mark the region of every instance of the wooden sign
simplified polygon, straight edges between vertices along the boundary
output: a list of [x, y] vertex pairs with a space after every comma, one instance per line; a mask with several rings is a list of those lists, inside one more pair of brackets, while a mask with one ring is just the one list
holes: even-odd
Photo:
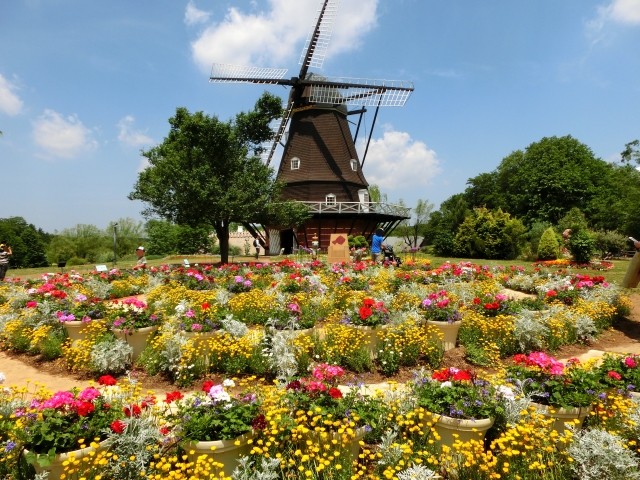
[[349, 253], [349, 248], [348, 239], [346, 234], [331, 234], [330, 241], [328, 249], [328, 257], [327, 261], [329, 264], [339, 262], [347, 262], [350, 260]]
[[624, 278], [621, 284], [622, 288], [636, 288], [640, 280], [640, 252], [636, 252], [629, 265]]

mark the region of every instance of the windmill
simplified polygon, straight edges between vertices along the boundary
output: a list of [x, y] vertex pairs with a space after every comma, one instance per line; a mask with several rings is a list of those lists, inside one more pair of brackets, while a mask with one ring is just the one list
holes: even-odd
[[[287, 69], [280, 69], [214, 64], [209, 81], [213, 83], [248, 83], [290, 86], [289, 96], [282, 119], [276, 122], [273, 142], [265, 146], [264, 161], [269, 165], [279, 144], [284, 148], [277, 175], [278, 180], [284, 182], [283, 199], [291, 199], [307, 203], [314, 216], [297, 230], [268, 227], [270, 252], [278, 253], [282, 247], [289, 251], [296, 243], [311, 248], [311, 238], [317, 234], [321, 248], [328, 246], [330, 233], [345, 233], [370, 237], [378, 226], [391, 227], [409, 216], [409, 209], [401, 206], [369, 202], [367, 182], [362, 171], [380, 107], [404, 106], [414, 89], [412, 83], [407, 81], [322, 76], [309, 70], [322, 68], [336, 17], [340, 0], [320, 0], [317, 16], [308, 36], [300, 58], [301, 67], [297, 77], [285, 78]], [[375, 113], [362, 160], [358, 156], [355, 146], [366, 107], [375, 107]], [[347, 116], [360, 114], [355, 135], [352, 135]], [[347, 107], [361, 107], [350, 111]]]

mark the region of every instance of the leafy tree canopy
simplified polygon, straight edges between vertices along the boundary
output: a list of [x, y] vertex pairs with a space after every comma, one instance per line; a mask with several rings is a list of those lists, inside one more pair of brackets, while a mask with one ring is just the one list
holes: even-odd
[[222, 263], [228, 262], [228, 235], [230, 222], [251, 222], [264, 213], [268, 205], [278, 199], [281, 188], [275, 181], [274, 171], [265, 165], [258, 156], [261, 143], [272, 138], [273, 134], [268, 127], [271, 120], [280, 116], [282, 111], [280, 98], [265, 92], [256, 103], [254, 110], [236, 115], [235, 119], [224, 122], [202, 112], [191, 113], [185, 108], [178, 108], [175, 115], [169, 119], [170, 131], [162, 143], [142, 153], [149, 161], [149, 167], [140, 173], [129, 198], [143, 201], [146, 205], [143, 215], [150, 217], [157, 216], [175, 223], [195, 226], [205, 223], [211, 224], [215, 230], [220, 243]]

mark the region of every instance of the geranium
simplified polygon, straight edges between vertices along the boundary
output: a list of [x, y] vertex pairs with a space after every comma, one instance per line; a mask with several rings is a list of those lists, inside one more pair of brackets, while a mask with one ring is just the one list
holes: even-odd
[[515, 364], [507, 368], [508, 380], [525, 393], [531, 395], [535, 402], [545, 405], [567, 408], [582, 407], [588, 407], [601, 389], [597, 373], [586, 369], [577, 362], [568, 362], [564, 364], [542, 352], [534, 352], [528, 355], [514, 355]]
[[371, 327], [375, 327], [387, 324], [389, 322], [388, 311], [383, 302], [377, 302], [372, 298], [365, 298], [363, 301], [363, 305], [353, 312], [346, 320], [347, 323], [351, 323], [355, 325], [359, 325]]
[[128, 298], [122, 301], [115, 300], [107, 306], [108, 326], [114, 329], [122, 330], [129, 333], [135, 332], [139, 329], [153, 326], [159, 323], [159, 313], [154, 313], [148, 308], [147, 304], [134, 298]]
[[114, 433], [119, 434], [123, 433], [126, 427], [126, 423], [120, 420], [115, 420], [110, 424], [110, 428]]
[[177, 400], [181, 400], [184, 396], [181, 392], [177, 391], [173, 391], [175, 392], [169, 392], [166, 394], [165, 403], [169, 404]]
[[467, 419], [494, 418], [503, 414], [504, 410], [501, 399], [494, 387], [487, 381], [478, 378], [469, 371], [452, 367], [433, 372], [430, 378], [416, 378], [411, 384], [411, 388], [419, 406], [425, 409], [429, 412], [450, 417]]
[[424, 313], [425, 319], [429, 321], [438, 321], [450, 323], [461, 320], [461, 315], [448, 296], [448, 292], [442, 290], [437, 293], [432, 293], [420, 303]]
[[608, 353], [604, 357], [602, 363], [598, 369], [598, 373], [603, 384], [609, 388], [614, 388], [621, 392], [639, 391], [640, 385], [640, 355], [623, 355]]
[[116, 385], [117, 381], [115, 378], [110, 375], [104, 375], [99, 378], [98, 382], [100, 385], [111, 386]]

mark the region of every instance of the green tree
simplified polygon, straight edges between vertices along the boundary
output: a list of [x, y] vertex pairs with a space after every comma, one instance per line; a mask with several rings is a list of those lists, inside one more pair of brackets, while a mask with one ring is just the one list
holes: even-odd
[[635, 140], [626, 144], [625, 145], [625, 150], [621, 153], [621, 157], [623, 162], [629, 162], [634, 161], [640, 164], [640, 140]]
[[114, 224], [117, 223], [116, 232], [116, 252], [119, 257], [133, 254], [138, 246], [144, 246], [146, 235], [143, 222], [134, 220], [133, 218], [128, 217], [119, 219], [115, 222], [110, 222], [102, 235], [107, 239], [102, 245], [113, 247]]
[[591, 216], [592, 202], [608, 184], [608, 164], [595, 156], [589, 147], [570, 136], [560, 137], [554, 136], [532, 143], [523, 151], [518, 150], [505, 157], [495, 171], [469, 179], [465, 197], [473, 206], [499, 207], [522, 219], [528, 226], [536, 221], [545, 221], [555, 224], [571, 208], [578, 207]]
[[268, 123], [282, 114], [281, 99], [265, 92], [256, 103], [253, 111], [238, 114], [235, 119], [224, 122], [213, 116], [198, 112], [192, 114], [185, 108], [178, 108], [174, 117], [169, 118], [171, 129], [162, 143], [142, 153], [149, 161], [149, 167], [140, 173], [129, 198], [133, 200], [141, 200], [147, 204], [143, 214], [148, 217], [157, 216], [179, 224], [196, 226], [206, 222], [212, 225], [220, 242], [221, 262], [228, 263], [229, 227], [231, 222], [250, 222], [264, 212], [268, 204], [278, 200], [281, 187], [276, 183], [273, 170], [265, 165], [258, 156], [261, 143], [274, 137]]
[[474, 209], [460, 226], [454, 240], [454, 254], [463, 257], [494, 259], [513, 259], [517, 257], [526, 239], [526, 229], [520, 220], [511, 217], [509, 213], [503, 212], [500, 208], [493, 212], [484, 207]]
[[62, 230], [60, 235], [65, 237], [73, 243], [74, 247], [74, 256], [80, 258], [85, 259], [91, 262], [95, 261], [100, 253], [108, 246], [108, 239], [100, 229], [94, 225], [88, 224], [78, 224], [73, 227]]
[[369, 198], [371, 202], [380, 203], [384, 203], [388, 202], [388, 197], [386, 193], [381, 193], [379, 186], [375, 184], [371, 184], [368, 188], [369, 194]]
[[56, 235], [48, 245], [46, 255], [49, 262], [55, 264], [66, 261], [75, 256], [75, 245], [73, 241], [66, 236]]
[[559, 248], [560, 246], [555, 232], [551, 226], [545, 230], [540, 239], [539, 244], [537, 250], [537, 256], [539, 260], [553, 260], [557, 259], [559, 252]]
[[[434, 207], [435, 206], [426, 200], [418, 199], [417, 202], [416, 207], [412, 209], [411, 217], [402, 221], [396, 231], [396, 233], [402, 235], [409, 246], [418, 247], [418, 237], [424, 236], [428, 220]], [[404, 202], [400, 199], [399, 204], [404, 205]]]
[[10, 268], [24, 268], [44, 266], [46, 265], [45, 247], [43, 239], [40, 234], [41, 230], [37, 230], [33, 224], [29, 224], [23, 217], [10, 217], [8, 218], [0, 219], [0, 241], [6, 241], [12, 250], [12, 254], [9, 258], [9, 262]]
[[189, 255], [203, 253], [211, 253], [213, 245], [215, 244], [215, 236], [212, 235], [212, 227], [207, 225], [200, 225], [193, 227], [186, 225], [177, 225], [175, 238], [176, 242], [175, 246], [177, 253]]

